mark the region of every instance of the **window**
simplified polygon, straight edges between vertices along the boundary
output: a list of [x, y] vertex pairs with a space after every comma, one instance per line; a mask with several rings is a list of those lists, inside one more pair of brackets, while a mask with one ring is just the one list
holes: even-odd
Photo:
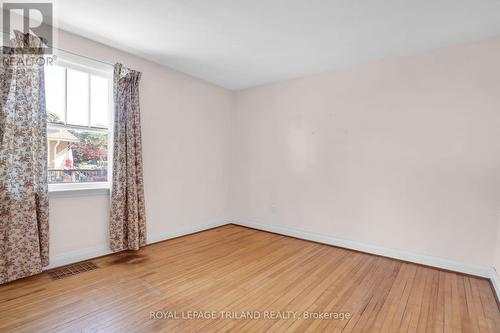
[[112, 74], [111, 69], [105, 68], [97, 68], [87, 64], [71, 61], [65, 59], [45, 67], [46, 106], [47, 112], [48, 168], [48, 181], [50, 190], [64, 190], [82, 188], [108, 188], [111, 178], [111, 146]]

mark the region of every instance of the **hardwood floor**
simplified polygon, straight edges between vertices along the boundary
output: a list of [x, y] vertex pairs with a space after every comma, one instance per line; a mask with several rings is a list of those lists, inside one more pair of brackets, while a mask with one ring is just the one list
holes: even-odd
[[[214, 229], [152, 245], [137, 252], [120, 253], [94, 260], [99, 269], [53, 281], [47, 273], [5, 285], [0, 286], [0, 332], [160, 332], [203, 332], [224, 331], [247, 332], [341, 332], [500, 332], [500, 313], [488, 280], [430, 268], [232, 225]], [[324, 316], [328, 313], [336, 318], [306, 319], [305, 315]], [[199, 311], [214, 311], [198, 319]], [[244, 319], [244, 314], [255, 319]], [[175, 315], [179, 318], [164, 318]]]

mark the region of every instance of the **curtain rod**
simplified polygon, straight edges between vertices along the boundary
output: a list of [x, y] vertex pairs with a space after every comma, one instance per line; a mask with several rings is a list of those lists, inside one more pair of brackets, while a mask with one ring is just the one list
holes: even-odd
[[[112, 64], [108, 62], [100, 60], [87, 56], [70, 51], [52, 46], [47, 46], [50, 48], [60, 51], [64, 52], [80, 57], [84, 58], [101, 63], [109, 66], [114, 67], [114, 64]], [[11, 36], [11, 35], [5, 32], [1, 31], [0, 31], [2, 35], [8, 35], [10, 40]]]
[[112, 64], [108, 62], [100, 60], [87, 56], [79, 54], [78, 54], [74, 52], [59, 48], [48, 46], [53, 49], [54, 49], [67, 53], [80, 57], [84, 58], [101, 63], [109, 66], [114, 67], [114, 64]]

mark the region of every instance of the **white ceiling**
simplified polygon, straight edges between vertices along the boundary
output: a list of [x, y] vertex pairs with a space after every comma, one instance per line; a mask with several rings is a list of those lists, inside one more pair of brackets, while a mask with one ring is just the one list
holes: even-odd
[[352, 65], [386, 57], [413, 53], [457, 43], [500, 35], [500, 0], [266, 0], [151, 0], [147, 1], [119, 0], [61, 0], [56, 3], [56, 24], [66, 30], [132, 53], [230, 89], [239, 89]]

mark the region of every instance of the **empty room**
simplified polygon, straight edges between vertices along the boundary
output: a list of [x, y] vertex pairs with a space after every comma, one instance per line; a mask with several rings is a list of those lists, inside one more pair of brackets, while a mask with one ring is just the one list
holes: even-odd
[[32, 1], [1, 1], [0, 124], [0, 332], [465, 332], [500, 333], [500, 0], [265, 0], [74, 0]]

